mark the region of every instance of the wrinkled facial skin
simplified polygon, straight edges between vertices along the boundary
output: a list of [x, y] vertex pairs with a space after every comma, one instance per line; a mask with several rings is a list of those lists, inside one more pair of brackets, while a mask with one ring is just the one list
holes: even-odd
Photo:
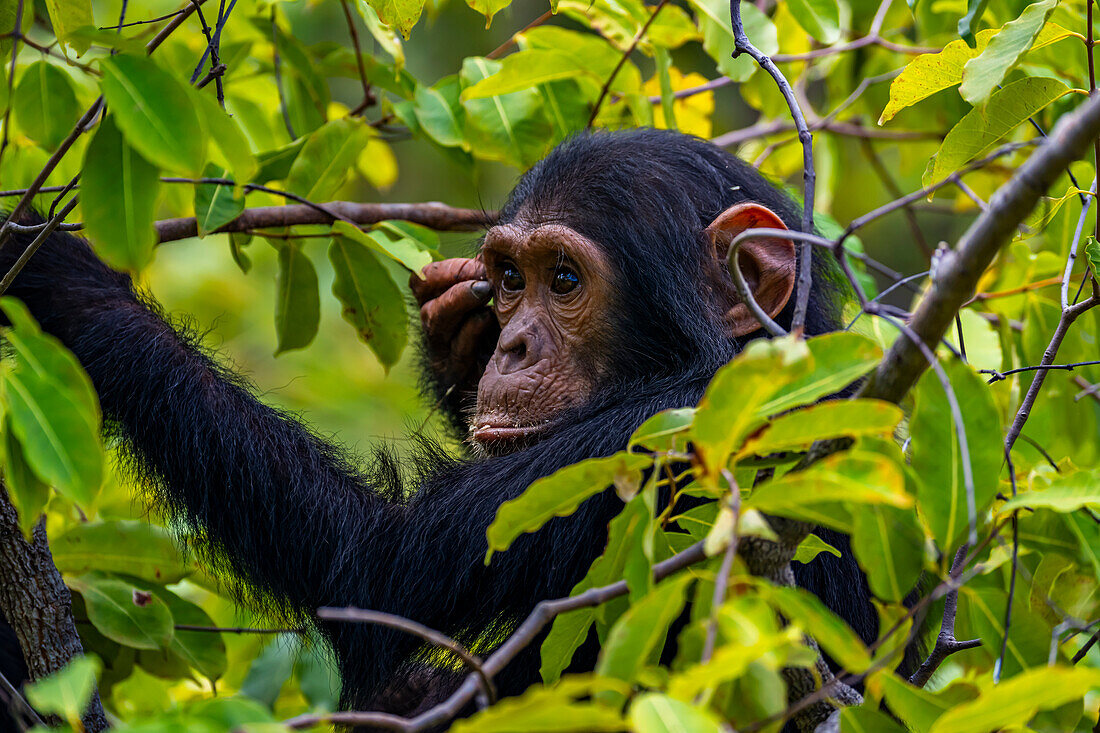
[[476, 414], [471, 425], [471, 441], [488, 455], [504, 453], [532, 442], [553, 423], [563, 410], [582, 404], [590, 395], [606, 366], [608, 310], [611, 304], [611, 267], [600, 246], [561, 223], [530, 226], [512, 223], [495, 227], [486, 235], [481, 256], [493, 288], [494, 310], [502, 330], [496, 348], [479, 383]]

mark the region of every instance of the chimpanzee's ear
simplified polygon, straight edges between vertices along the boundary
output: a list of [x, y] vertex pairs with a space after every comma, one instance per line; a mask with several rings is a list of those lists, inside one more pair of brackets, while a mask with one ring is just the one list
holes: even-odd
[[[773, 319], [782, 311], [793, 291], [796, 278], [795, 244], [789, 239], [754, 237], [740, 243], [738, 254], [738, 264], [758, 304]], [[743, 202], [726, 209], [705, 230], [714, 247], [714, 255], [720, 263], [725, 264], [729, 247], [735, 237], [749, 228], [787, 229], [780, 217], [768, 208], [758, 203]], [[743, 303], [734, 303], [727, 312], [726, 319], [734, 336], [746, 335], [760, 328], [759, 322]]]

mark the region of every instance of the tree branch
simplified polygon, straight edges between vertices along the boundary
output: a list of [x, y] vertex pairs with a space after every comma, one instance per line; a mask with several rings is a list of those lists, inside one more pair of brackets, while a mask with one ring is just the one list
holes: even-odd
[[[441, 203], [361, 203], [337, 201], [319, 205], [294, 205], [247, 208], [233, 221], [217, 230], [217, 232], [242, 232], [256, 229], [315, 224], [325, 225], [341, 219], [364, 225], [394, 219], [407, 221], [442, 231], [478, 231], [492, 225], [496, 218], [496, 212], [451, 207]], [[160, 244], [197, 236], [197, 224], [194, 216], [158, 221], [156, 227]]]
[[[1018, 225], [1034, 207], [1040, 197], [1073, 160], [1077, 159], [1100, 133], [1100, 97], [1093, 97], [1063, 118], [1040, 147], [992, 198], [988, 209], [979, 216], [962, 237], [956, 249], [945, 253], [932, 276], [928, 293], [918, 304], [910, 324], [912, 331], [928, 346], [933, 349], [943, 337], [962, 304], [974, 294], [978, 281], [1002, 246], [1012, 238]], [[860, 392], [860, 396], [899, 402], [929, 365], [920, 349], [908, 339], [898, 339]]]

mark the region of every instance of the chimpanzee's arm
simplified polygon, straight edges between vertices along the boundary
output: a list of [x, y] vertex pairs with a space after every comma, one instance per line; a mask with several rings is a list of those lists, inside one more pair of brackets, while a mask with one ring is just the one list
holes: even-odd
[[[319, 439], [293, 418], [260, 403], [243, 382], [210, 360], [188, 337], [177, 332], [133, 290], [129, 278], [104, 266], [83, 240], [57, 233], [31, 259], [9, 292], [26, 302], [40, 324], [73, 351], [93, 381], [109, 428], [123, 438], [141, 475], [148, 477], [164, 502], [197, 530], [200, 543], [220, 551], [235, 571], [258, 588], [295, 607], [310, 610], [322, 605], [353, 605], [400, 614], [453, 633], [481, 629], [496, 619], [523, 614], [542, 598], [566, 594], [601, 548], [611, 505], [601, 500], [601, 508], [520, 539], [515, 548], [484, 567], [485, 531], [501, 502], [520, 494], [532, 480], [579, 459], [615, 450], [614, 432], [598, 425], [583, 438], [563, 437], [536, 450], [483, 462], [459, 464], [440, 456], [420, 456], [426, 483], [408, 498], [383, 469], [375, 482], [351, 466], [335, 448]], [[338, 630], [333, 637], [353, 678], [344, 684], [370, 690], [410, 649], [411, 640], [359, 627]], [[32, 237], [22, 233], [0, 250], [0, 271], [4, 273]]]
[[[125, 440], [138, 469], [168, 506], [190, 521], [206, 544], [221, 550], [235, 569], [257, 587], [299, 607], [367, 601], [342, 595], [339, 579], [358, 552], [348, 545], [374, 529], [371, 552], [386, 555], [388, 538], [399, 535], [405, 509], [367, 490], [367, 483], [334, 449], [313, 435], [296, 420], [257, 401], [245, 383], [209, 359], [186, 335], [178, 333], [132, 289], [129, 278], [104, 266], [85, 243], [69, 235], [54, 235], [16, 280], [10, 293], [24, 300], [42, 326], [72, 350], [94, 382], [108, 427]], [[3, 248], [0, 257], [4, 270], [30, 237], [22, 234]]]

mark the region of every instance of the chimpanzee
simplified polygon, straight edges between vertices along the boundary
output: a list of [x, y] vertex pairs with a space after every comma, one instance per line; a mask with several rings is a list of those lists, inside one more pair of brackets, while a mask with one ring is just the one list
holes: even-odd
[[[424, 327], [426, 382], [470, 447], [468, 457], [456, 458], [422, 440], [416, 477], [405, 479], [384, 450], [365, 464], [313, 434], [297, 418], [261, 404], [246, 381], [212, 359], [192, 334], [171, 325], [149, 297], [136, 291], [129, 277], [104, 266], [81, 239], [58, 233], [30, 261], [11, 287], [42, 325], [77, 355], [99, 394], [108, 431], [122, 439], [136, 471], [171, 514], [189, 524], [213, 561], [244, 580], [257, 596], [299, 610], [350, 605], [400, 614], [468, 642], [500, 637], [543, 599], [565, 596], [603, 550], [608, 522], [623, 505], [612, 491], [590, 498], [572, 517], [555, 519], [485, 565], [486, 530], [501, 503], [520, 494], [532, 481], [582, 459], [615, 453], [643, 420], [660, 410], [696, 404], [711, 376], [751, 339], [764, 335], [731, 284], [724, 251], [735, 234], [749, 227], [798, 228], [799, 214], [791, 201], [744, 162], [705, 141], [672, 131], [586, 132], [569, 139], [523, 176], [485, 237], [478, 258], [434, 262], [413, 285]], [[438, 684], [421, 641], [375, 625], [324, 626], [339, 661], [345, 706], [410, 714], [439, 700], [453, 688]], [[822, 554], [795, 575], [870, 642], [878, 625], [866, 585], [842, 537], [826, 534], [844, 557]], [[797, 255], [789, 240], [759, 239], [744, 244], [739, 261], [762, 309], [783, 325], [790, 324]], [[807, 333], [834, 330], [842, 296], [826, 260], [815, 255]], [[517, 694], [539, 678], [536, 643], [497, 679], [502, 694]], [[31, 238], [24, 233], [0, 250], [0, 272], [6, 271]], [[592, 642], [580, 648], [571, 669], [592, 668], [597, 648]]]

